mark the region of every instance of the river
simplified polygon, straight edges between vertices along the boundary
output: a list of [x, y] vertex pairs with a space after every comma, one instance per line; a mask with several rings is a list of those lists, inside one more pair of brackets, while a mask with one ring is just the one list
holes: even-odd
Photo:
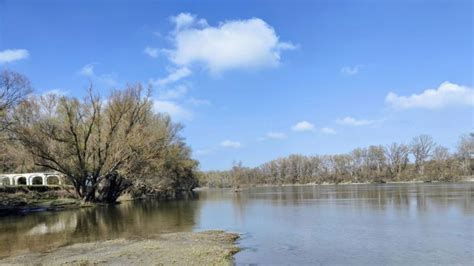
[[117, 205], [53, 212], [32, 213], [24, 216], [0, 217], [0, 258], [33, 251], [43, 252], [74, 243], [121, 238], [149, 238], [165, 232], [196, 231], [211, 229], [222, 229], [243, 234], [238, 244], [244, 249], [235, 256], [236, 264], [293, 264], [332, 265], [337, 264], [366, 265], [405, 265], [409, 264], [426, 265], [471, 264], [474, 260], [474, 182], [460, 183], [349, 185], [294, 186], [252, 188], [235, 193], [227, 189], [213, 189], [198, 191], [190, 199], [168, 202], [146, 201], [125, 202]]

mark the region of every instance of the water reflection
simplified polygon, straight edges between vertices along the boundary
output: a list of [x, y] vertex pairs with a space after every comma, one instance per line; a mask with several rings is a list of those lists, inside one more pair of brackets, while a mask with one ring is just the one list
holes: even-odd
[[43, 251], [77, 242], [87, 242], [107, 239], [149, 237], [155, 234], [166, 232], [189, 231], [193, 229], [198, 208], [195, 198], [186, 200], [169, 202], [146, 201], [128, 202], [112, 206], [102, 206], [94, 208], [88, 208], [50, 213], [35, 213], [24, 216], [2, 217], [0, 221], [0, 257], [3, 257], [28, 251]]
[[31, 251], [43, 251], [74, 243], [120, 238], [145, 238], [165, 232], [217, 229], [235, 231], [245, 234], [240, 244], [247, 249], [236, 255], [236, 263], [289, 264], [409, 264], [416, 260], [422, 264], [461, 264], [474, 260], [472, 249], [474, 234], [474, 183], [458, 183], [454, 184], [405, 184], [266, 187], [252, 188], [236, 194], [227, 189], [217, 189], [201, 191], [195, 196], [185, 200], [168, 202], [147, 201], [127, 202], [117, 205], [58, 212], [41, 213], [0, 218], [0, 257]]
[[223, 197], [231, 197], [234, 204], [242, 208], [244, 205], [258, 201], [268, 201], [274, 205], [290, 206], [309, 205], [344, 205], [355, 208], [388, 209], [408, 210], [414, 207], [419, 211], [439, 210], [453, 208], [459, 208], [466, 214], [474, 214], [474, 204], [473, 200], [474, 190], [474, 185], [471, 183], [458, 183], [456, 184], [393, 184], [371, 185], [338, 185], [316, 186], [296, 186], [266, 187], [256, 187], [237, 193], [227, 193], [221, 190], [212, 190], [203, 197], [207, 200], [222, 200]]

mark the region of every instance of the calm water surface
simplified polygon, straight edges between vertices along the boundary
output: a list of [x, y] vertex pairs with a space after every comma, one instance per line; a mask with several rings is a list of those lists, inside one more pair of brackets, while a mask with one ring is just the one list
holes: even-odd
[[405, 184], [371, 185], [307, 186], [254, 188], [237, 193], [221, 189], [201, 191], [192, 199], [164, 203], [152, 201], [129, 202], [114, 206], [103, 207], [57, 212], [42, 213], [0, 218], [0, 258], [30, 251], [42, 252], [74, 243], [120, 238], [147, 238], [164, 232], [197, 231], [212, 229], [221, 229], [238, 232], [243, 236], [238, 244], [245, 249], [235, 256], [236, 264], [318, 264], [399, 265], [414, 264], [419, 265], [474, 264], [474, 183], [457, 183], [453, 184]]

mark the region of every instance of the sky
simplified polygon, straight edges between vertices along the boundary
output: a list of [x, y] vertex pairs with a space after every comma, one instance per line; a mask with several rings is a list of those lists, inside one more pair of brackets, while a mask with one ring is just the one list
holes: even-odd
[[184, 125], [183, 135], [203, 170], [227, 169], [237, 160], [248, 166], [256, 166], [267, 161], [292, 154], [332, 154], [349, 152], [354, 148], [395, 142], [408, 143], [415, 135], [428, 134], [439, 144], [455, 150], [460, 135], [474, 131], [474, 103], [473, 2], [468, 0], [440, 1], [239, 1], [88, 1], [44, 1], [0, 0], [0, 67], [23, 73], [30, 79], [37, 94], [53, 93], [82, 97], [90, 82], [104, 97], [112, 89], [138, 82], [153, 87], [154, 111], [168, 113], [174, 120]]

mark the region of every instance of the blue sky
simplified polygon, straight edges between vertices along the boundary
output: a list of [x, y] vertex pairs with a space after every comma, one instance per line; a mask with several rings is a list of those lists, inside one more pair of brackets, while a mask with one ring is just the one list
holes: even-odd
[[417, 134], [431, 134], [438, 143], [454, 150], [459, 136], [472, 131], [474, 124], [473, 57], [473, 1], [205, 1], [198, 3], [190, 1], [93, 1], [17, 1], [0, 0], [0, 66], [23, 73], [31, 79], [37, 93], [55, 92], [80, 97], [91, 80], [105, 96], [110, 88], [136, 82], [153, 85], [154, 90], [155, 110], [166, 112], [186, 126], [183, 133], [204, 170], [229, 168], [236, 159], [250, 166], [293, 153], [310, 154], [330, 154], [348, 152], [356, 147], [397, 142], [407, 143]]

